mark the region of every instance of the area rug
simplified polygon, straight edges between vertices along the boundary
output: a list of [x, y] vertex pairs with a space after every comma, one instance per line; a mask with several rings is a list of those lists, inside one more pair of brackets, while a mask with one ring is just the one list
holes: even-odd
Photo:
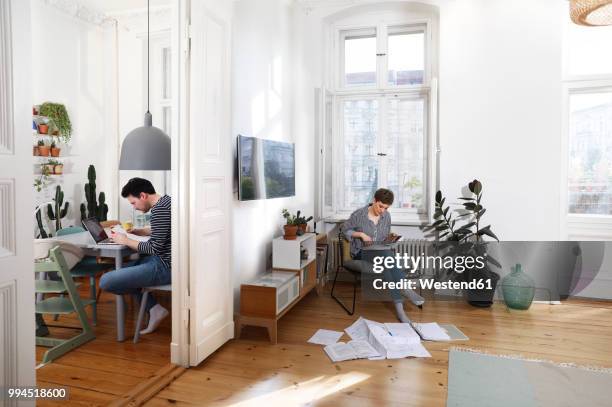
[[608, 407], [612, 405], [612, 369], [578, 366], [571, 364], [561, 364], [538, 360], [526, 359], [519, 356], [507, 356], [493, 355], [470, 349], [455, 347], [450, 350], [449, 358], [447, 407], [508, 407], [513, 406], [530, 407], [595, 406]]

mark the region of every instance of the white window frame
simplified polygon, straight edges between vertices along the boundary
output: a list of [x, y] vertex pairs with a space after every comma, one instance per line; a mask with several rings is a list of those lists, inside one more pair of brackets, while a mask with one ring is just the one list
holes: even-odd
[[607, 74], [579, 75], [570, 75], [569, 70], [569, 51], [568, 46], [569, 26], [566, 26], [564, 34], [563, 77], [563, 112], [562, 125], [561, 156], [560, 203], [560, 240], [612, 240], [612, 216], [595, 214], [570, 214], [568, 196], [570, 117], [570, 100], [572, 95], [583, 93], [612, 92], [612, 72]]
[[[330, 34], [332, 45], [328, 51], [329, 75], [332, 85], [329, 91], [333, 98], [334, 107], [333, 112], [332, 150], [333, 158], [333, 208], [324, 207], [323, 216], [344, 219], [350, 215], [351, 210], [341, 208], [343, 188], [337, 187], [343, 185], [344, 158], [343, 147], [343, 116], [340, 110], [344, 100], [371, 98], [386, 98], [396, 96], [402, 98], [421, 98], [425, 99], [424, 128], [424, 183], [423, 210], [416, 210], [412, 208], [391, 208], [393, 223], [397, 225], [425, 225], [433, 219], [433, 196], [438, 187], [437, 175], [439, 147], [437, 128], [438, 119], [437, 112], [438, 95], [437, 80], [434, 76], [434, 56], [436, 52], [434, 37], [435, 26], [431, 19], [395, 20], [387, 19], [376, 24], [350, 25], [333, 25]], [[388, 34], [390, 30], [404, 32], [424, 32], [424, 64], [423, 83], [415, 85], [393, 85], [388, 83]], [[349, 35], [371, 32], [374, 28], [377, 35], [377, 52], [385, 54], [377, 59], [377, 81], [376, 85], [344, 87], [344, 39]], [[383, 119], [379, 119], [378, 144], [382, 144], [384, 139]], [[379, 118], [383, 113], [386, 108], [386, 102], [379, 105]], [[325, 201], [324, 182], [321, 186], [321, 201]], [[326, 173], [325, 167], [322, 174]]]

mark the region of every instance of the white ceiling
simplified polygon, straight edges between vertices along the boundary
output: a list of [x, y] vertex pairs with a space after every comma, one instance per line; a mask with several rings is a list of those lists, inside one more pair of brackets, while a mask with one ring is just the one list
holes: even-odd
[[[108, 15], [125, 12], [131, 10], [139, 10], [146, 9], [147, 5], [147, 0], [78, 0], [77, 2], [81, 5], [89, 9]], [[152, 9], [170, 5], [172, 4], [172, 0], [150, 0], [150, 5]]]

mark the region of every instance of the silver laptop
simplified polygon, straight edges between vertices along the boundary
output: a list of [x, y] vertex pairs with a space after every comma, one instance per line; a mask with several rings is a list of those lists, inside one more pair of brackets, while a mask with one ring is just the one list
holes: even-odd
[[97, 219], [93, 217], [92, 218], [88, 218], [82, 221], [85, 228], [90, 234], [96, 243], [96, 244], [111, 245], [118, 245], [110, 238], [109, 238], [104, 229]]

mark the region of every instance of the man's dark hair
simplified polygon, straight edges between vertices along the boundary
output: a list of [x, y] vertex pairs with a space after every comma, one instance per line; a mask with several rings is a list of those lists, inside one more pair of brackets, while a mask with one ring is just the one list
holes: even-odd
[[383, 188], [379, 188], [375, 193], [374, 196], [374, 200], [390, 206], [393, 203], [394, 199], [394, 195], [392, 191], [388, 189]]
[[129, 180], [122, 189], [121, 194], [122, 198], [127, 198], [128, 196], [139, 197], [140, 193], [155, 194], [155, 190], [152, 184], [149, 180], [135, 177]]

